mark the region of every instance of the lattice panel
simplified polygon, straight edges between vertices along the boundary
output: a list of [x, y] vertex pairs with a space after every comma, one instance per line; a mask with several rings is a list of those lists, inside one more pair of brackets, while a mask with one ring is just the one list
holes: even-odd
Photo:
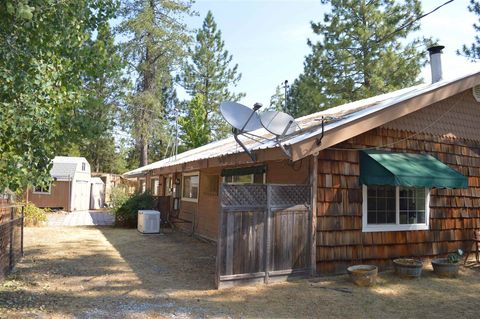
[[221, 199], [223, 207], [234, 206], [255, 207], [267, 205], [267, 185], [250, 184], [248, 185], [235, 185], [223, 184], [223, 193]]
[[306, 204], [310, 204], [311, 195], [310, 194], [311, 187], [307, 185], [270, 185], [271, 189], [270, 200], [270, 206], [290, 206]]

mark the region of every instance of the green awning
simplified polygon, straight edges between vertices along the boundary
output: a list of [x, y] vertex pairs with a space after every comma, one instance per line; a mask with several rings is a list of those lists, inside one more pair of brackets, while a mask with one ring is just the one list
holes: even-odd
[[257, 166], [243, 167], [228, 169], [223, 169], [221, 173], [221, 176], [239, 176], [253, 174], [262, 174], [266, 172], [266, 166], [264, 165], [259, 165]]
[[360, 151], [360, 184], [367, 185], [384, 185], [414, 187], [441, 188], [468, 188], [468, 179], [464, 176], [432, 156], [426, 154], [396, 153], [374, 150]]

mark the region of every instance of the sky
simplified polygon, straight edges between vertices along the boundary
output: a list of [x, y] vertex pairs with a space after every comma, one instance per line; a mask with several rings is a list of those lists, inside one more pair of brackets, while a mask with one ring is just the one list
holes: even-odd
[[[308, 38], [315, 39], [310, 26], [311, 21], [320, 22], [325, 12], [325, 6], [320, 4], [320, 0], [197, 0], [193, 7], [200, 16], [186, 19], [187, 24], [192, 28], [199, 28], [208, 10], [212, 11], [225, 43], [225, 47], [233, 56], [233, 62], [238, 64], [242, 77], [234, 91], [247, 93], [240, 102], [251, 107], [256, 101], [268, 105], [272, 94], [274, 94], [276, 86], [287, 80], [292, 83], [303, 70], [304, 57], [310, 52], [307, 42]], [[442, 62], [445, 79], [451, 79], [480, 69], [480, 63], [476, 64], [469, 62], [465, 57], [457, 56], [455, 52], [465, 44], [473, 43], [475, 33], [472, 26], [476, 21], [475, 15], [467, 10], [469, 0], [456, 0], [421, 20], [422, 27], [418, 35], [438, 39], [440, 44], [445, 46]], [[428, 12], [447, 0], [423, 0], [423, 12]], [[422, 71], [422, 77], [426, 83], [430, 82], [430, 69], [428, 65]], [[186, 97], [184, 93], [179, 92], [179, 97]]]

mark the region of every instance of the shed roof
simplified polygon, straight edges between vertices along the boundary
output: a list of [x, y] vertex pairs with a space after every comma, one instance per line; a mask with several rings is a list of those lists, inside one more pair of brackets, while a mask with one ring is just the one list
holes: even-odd
[[[282, 144], [291, 147], [293, 161], [301, 159], [320, 150], [339, 143], [349, 138], [363, 133], [368, 130], [386, 123], [461, 92], [480, 83], [480, 72], [478, 71], [452, 80], [445, 80], [430, 84], [422, 84], [342, 105], [295, 119], [301, 129], [282, 139]], [[131, 177], [142, 175], [151, 170], [166, 167], [174, 166], [190, 162], [243, 152], [242, 148], [236, 143], [233, 137], [229, 137], [150, 164], [125, 173], [124, 176]], [[261, 137], [262, 141], [258, 142], [244, 137], [239, 137], [251, 151], [279, 147], [273, 139], [273, 135], [262, 128], [251, 133]], [[321, 120], [323, 116], [325, 120], [324, 131], [325, 139], [320, 146], [314, 140], [322, 133]], [[355, 130], [350, 129], [352, 125], [356, 125]]]
[[71, 180], [74, 176], [80, 163], [89, 163], [84, 157], [76, 157], [56, 156], [52, 161], [53, 165], [50, 171], [50, 175], [58, 180]]

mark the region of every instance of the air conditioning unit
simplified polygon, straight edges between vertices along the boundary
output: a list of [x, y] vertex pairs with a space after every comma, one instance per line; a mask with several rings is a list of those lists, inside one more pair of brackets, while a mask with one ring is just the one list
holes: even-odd
[[137, 230], [140, 232], [145, 234], [158, 233], [160, 232], [160, 213], [159, 211], [151, 210], [139, 210], [138, 213], [138, 217]]

